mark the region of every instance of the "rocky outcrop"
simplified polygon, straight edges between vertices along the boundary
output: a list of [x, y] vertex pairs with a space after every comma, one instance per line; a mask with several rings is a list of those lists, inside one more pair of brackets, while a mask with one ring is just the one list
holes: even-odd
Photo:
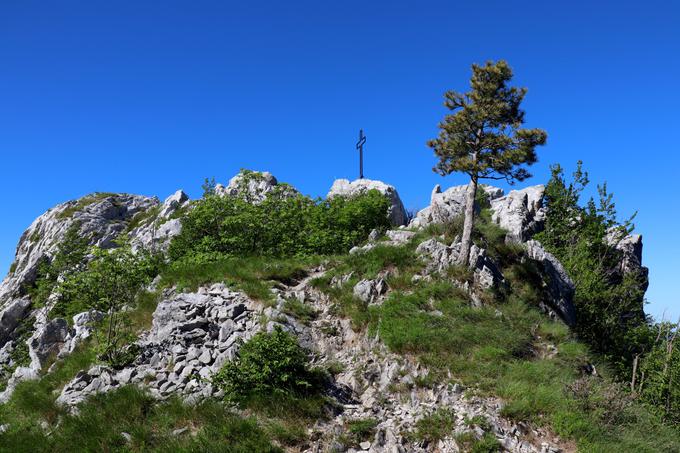
[[3, 346], [9, 339], [19, 323], [25, 318], [28, 313], [30, 305], [30, 299], [26, 298], [21, 298], [10, 301], [0, 312], [0, 346]]
[[49, 359], [54, 358], [58, 355], [66, 342], [69, 334], [69, 329], [67, 321], [61, 318], [57, 318], [50, 321], [40, 328], [29, 341], [29, 352], [32, 362], [36, 364], [33, 368], [40, 370]]
[[179, 190], [167, 198], [161, 205], [156, 207], [158, 213], [154, 215], [147, 215], [146, 219], [130, 232], [130, 237], [132, 248], [136, 251], [143, 248], [147, 250], [160, 251], [166, 251], [173, 237], [177, 236], [181, 231], [181, 220], [177, 214], [183, 210], [191, 207], [191, 203], [187, 194], [183, 190]]
[[642, 265], [643, 240], [641, 235], [631, 235], [621, 231], [613, 230], [607, 236], [607, 240], [608, 244], [620, 252], [620, 259], [617, 268], [612, 270], [621, 277], [628, 274], [636, 274], [641, 281], [642, 291], [646, 291], [649, 283], [648, 278], [648, 269]]
[[240, 345], [240, 340], [247, 340], [260, 330], [259, 318], [253, 314], [262, 310], [261, 306], [240, 293], [229, 290], [224, 285], [218, 284], [195, 293], [180, 293], [168, 292], [155, 310], [151, 329], [143, 335], [137, 343], [140, 352], [139, 356], [131, 365], [120, 370], [97, 366], [82, 372], [63, 389], [58, 401], [62, 404], [72, 406], [94, 393], [105, 392], [120, 386], [130, 384], [145, 384], [157, 398], [179, 393], [188, 398], [206, 397], [220, 394], [211, 386], [209, 378], [228, 360], [233, 358]]
[[370, 304], [378, 303], [382, 301], [381, 297], [387, 292], [388, 286], [384, 278], [380, 277], [374, 280], [364, 279], [358, 282], [353, 288], [353, 295], [363, 302]]
[[528, 257], [538, 263], [542, 271], [541, 276], [544, 280], [544, 286], [547, 290], [547, 297], [542, 302], [543, 309], [549, 313], [553, 313], [563, 320], [568, 326], [574, 326], [576, 322], [576, 318], [575, 309], [573, 303], [573, 298], [575, 291], [575, 285], [560, 262], [553, 255], [546, 251], [538, 241], [531, 240], [526, 243], [526, 252]]
[[73, 352], [80, 343], [91, 336], [97, 323], [101, 321], [104, 317], [104, 313], [97, 310], [92, 310], [75, 315], [73, 319], [72, 327], [69, 331], [67, 337], [61, 350], [58, 356], [62, 357]]
[[35, 279], [39, 263], [44, 259], [51, 259], [56, 252], [58, 245], [69, 228], [76, 223], [80, 224], [79, 232], [82, 237], [88, 238], [90, 244], [105, 248], [114, 247], [114, 241], [127, 227], [128, 222], [136, 215], [157, 205], [158, 199], [144, 196], [121, 194], [104, 194], [96, 193], [79, 199], [58, 205], [36, 219], [21, 237], [17, 249], [13, 266], [14, 270], [5, 279], [0, 286], [0, 309], [12, 299], [20, 296], [24, 287], [30, 285]]
[[230, 196], [239, 197], [254, 203], [258, 203], [264, 200], [266, 196], [276, 189], [280, 189], [283, 196], [293, 196], [299, 193], [292, 186], [285, 184], [280, 184], [276, 178], [271, 173], [267, 172], [245, 171], [243, 170], [231, 179], [226, 187], [221, 184], [215, 185], [215, 193], [220, 196]]
[[[461, 242], [455, 241], [450, 247], [435, 239], [430, 239], [418, 245], [416, 252], [425, 258], [427, 262], [425, 273], [444, 272], [449, 268], [459, 263], [458, 256], [459, 258]], [[475, 285], [480, 288], [485, 289], [496, 287], [505, 280], [499, 268], [487, 254], [484, 248], [473, 245], [470, 250], [469, 267], [472, 271]]]
[[492, 220], [502, 228], [508, 231], [506, 240], [513, 242], [524, 242], [528, 240], [536, 233], [542, 230], [545, 219], [545, 210], [543, 206], [543, 198], [545, 189], [543, 185], [538, 185], [519, 190], [514, 190], [502, 197], [490, 199], [492, 214]]
[[[452, 221], [458, 217], [463, 215], [465, 210], [466, 197], [468, 186], [466, 185], [451, 187], [442, 193], [440, 185], [436, 185], [432, 192], [430, 205], [418, 212], [408, 227], [417, 228], [421, 228], [429, 225], [447, 223]], [[503, 195], [503, 190], [491, 186], [483, 185], [477, 190], [482, 190], [488, 196], [489, 200], [493, 200]]]
[[370, 190], [376, 190], [389, 198], [391, 204], [388, 213], [392, 226], [398, 226], [405, 225], [408, 220], [408, 216], [396, 188], [381, 181], [366, 179], [359, 179], [351, 182], [346, 179], [337, 179], [334, 182], [326, 198], [332, 198], [337, 196], [352, 197], [368, 192]]

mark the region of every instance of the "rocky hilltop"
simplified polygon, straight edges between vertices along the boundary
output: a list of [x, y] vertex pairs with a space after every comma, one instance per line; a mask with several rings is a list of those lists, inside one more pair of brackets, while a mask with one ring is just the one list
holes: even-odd
[[[306, 269], [303, 275], [271, 285], [271, 303], [266, 303], [221, 280], [204, 284], [193, 290], [163, 283], [157, 278], [148, 289], [159, 295], [148, 326], [137, 335], [135, 360], [117, 369], [98, 362], [76, 372], [57, 392], [56, 404], [73, 412], [91, 397], [130, 385], [139, 385], [160, 401], [176, 395], [191, 403], [224, 397], [224, 392], [210, 380], [228, 362], [236, 358], [240, 347], [259, 332], [272, 332], [279, 328], [295, 335], [301, 346], [313, 352], [313, 364], [337, 369], [325, 393], [334, 403], [334, 413], [310, 426], [305, 442], [287, 448], [292, 451], [358, 451], [385, 452], [430, 451], [451, 452], [464, 450], [465, 439], [494, 439], [501, 450], [523, 452], [572, 451], [574, 446], [540, 423], [518, 422], [504, 413], [505, 400], [485, 391], [477, 392], [474, 384], [434, 377], [431, 366], [413, 353], [400, 353], [374, 328], [363, 328], [339, 311], [333, 295], [342, 290], [367, 307], [382, 307], [390, 297], [411, 295], [398, 268], [389, 266], [372, 275], [322, 261]], [[20, 238], [11, 271], [0, 285], [0, 369], [4, 371], [0, 402], [8, 402], [21, 382], [41, 379], [92, 335], [94, 322], [107, 315], [91, 309], [66, 320], [49, 314], [59, 294], [52, 295], [44, 306], [34, 306], [29, 290], [35, 283], [41, 263], [52, 261], [67, 231], [76, 224], [80, 236], [87, 239], [89, 245], [105, 249], [117, 247], [119, 238], [127, 237], [133, 250], [166, 251], [171, 240], [181, 232], [183, 216], [195, 205], [181, 189], [161, 202], [156, 198], [136, 195], [97, 193], [56, 206], [37, 218]], [[389, 199], [390, 230], [372, 233], [367, 241], [348, 251], [352, 260], [380, 250], [411, 247], [419, 267], [407, 276], [415, 288], [422, 282], [450, 281], [469, 298], [471, 310], [486, 310], [489, 295], [507, 292], [514, 284], [502, 259], [482, 244], [473, 246], [468, 274], [457, 281], [450, 272], [455, 269], [461, 241], [436, 228], [461, 218], [467, 186], [433, 189], [430, 205], [409, 219], [396, 189], [382, 182], [337, 180], [332, 186], [327, 197], [351, 197], [375, 188]], [[542, 185], [506, 192], [489, 186], [484, 188], [492, 224], [505, 234], [503, 241], [521, 262], [531, 263], [540, 292], [535, 307], [559, 324], [573, 326], [575, 322], [574, 285], [561, 263], [533, 237], [542, 230], [545, 217]], [[256, 183], [240, 184], [238, 174], [226, 186], [216, 185], [215, 193], [226, 198], [245, 190], [253, 203], [261, 202], [279, 184], [275, 177], [265, 172]], [[624, 254], [617, 273], [642, 272], [642, 237], [632, 236], [616, 243]], [[447, 432], [433, 441], [408, 435], [422, 428], [422, 421], [444, 409], [453, 415]], [[375, 420], [369, 435], [354, 442], [342, 436], [350, 420]], [[559, 355], [549, 337], [541, 337], [532, 353], [545, 359]], [[428, 307], [425, 300], [423, 308], [434, 318], [444, 316], [445, 308]], [[292, 301], [306, 309], [307, 318], [289, 308]], [[17, 350], [27, 349], [29, 360], [17, 363]], [[298, 191], [287, 185], [285, 191], [293, 196]], [[498, 319], [506, 319], [500, 307], [496, 311]], [[11, 431], [11, 421], [0, 430]]]

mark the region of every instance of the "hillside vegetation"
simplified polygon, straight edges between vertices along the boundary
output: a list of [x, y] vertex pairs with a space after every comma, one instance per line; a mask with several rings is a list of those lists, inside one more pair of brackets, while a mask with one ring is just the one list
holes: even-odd
[[[546, 190], [547, 220], [538, 238], [564, 265], [576, 285], [577, 324], [571, 329], [545, 307], [547, 292], [541, 268], [527, 256], [525, 244], [506, 240], [507, 232], [494, 223], [486, 193], [480, 191], [473, 241], [498, 267], [504, 278], [503, 283], [483, 288], [471, 267], [453, 264], [434, 272], [418, 247], [429, 240], [455, 245], [463, 230], [462, 217], [410, 231], [407, 238], [398, 242], [388, 235], [390, 201], [375, 189], [353, 197], [312, 200], [281, 185], [258, 200], [249, 196], [248, 184], [259, 181], [257, 173], [243, 173], [240, 195], [224, 196], [207, 184], [205, 196], [177, 212], [182, 228], [166, 249], [152, 247], [133, 251], [130, 239], [122, 236], [114, 248], [91, 247], [79, 234], [79, 223], [68, 230], [53, 257], [41, 263], [37, 278], [27, 290], [33, 308], [49, 307], [49, 318], [71, 320], [75, 314], [95, 309], [103, 315], [93, 323], [93, 333], [67, 355], [50, 357], [37, 379], [19, 382], [7, 404], [0, 404], [0, 452], [130, 451], [243, 452], [308, 451], [322, 444], [327, 451], [378, 450], [384, 421], [374, 408], [406, 403], [416, 395], [460, 395], [457, 403], [416, 404], [419, 416], [403, 424], [394, 445], [405, 451], [493, 451], [680, 452], [680, 355], [672, 345], [678, 326], [652, 323], [640, 309], [644, 292], [636, 275], [619, 282], [610, 271], [621, 259], [608, 239], [611, 230], [631, 232], [630, 222], [617, 223], [612, 197], [601, 189], [601, 203], [578, 204], [585, 173], [578, 171], [575, 182], [568, 185], [558, 167]], [[239, 352], [212, 376], [195, 377], [215, 389], [210, 397], [186, 400], [179, 394], [160, 399], [144, 385], [122, 385], [68, 408], [57, 401], [64, 387], [95, 364], [115, 371], [137, 366], [145, 355], [139, 337], [153, 327], [160, 302], [180, 293], [207, 294], [216, 282], [246, 295], [261, 310], [252, 317], [259, 330], [241, 341]], [[351, 337], [354, 344], [368, 344], [365, 355], [334, 362], [322, 349], [295, 335], [301, 331], [330, 343]], [[378, 362], [399, 365], [382, 394], [374, 394], [371, 407], [358, 391], [386, 374], [370, 371]], [[158, 208], [141, 214], [127, 233], [157, 221]], [[15, 347], [15, 368], [28, 363], [27, 351]], [[524, 438], [527, 450], [506, 445], [509, 438]], [[370, 289], [367, 297], [356, 290], [362, 283]], [[63, 218], [87, 206], [76, 204]]]

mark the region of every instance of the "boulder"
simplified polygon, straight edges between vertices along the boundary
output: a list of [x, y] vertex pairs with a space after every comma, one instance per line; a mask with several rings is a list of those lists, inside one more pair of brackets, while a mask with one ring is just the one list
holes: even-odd
[[396, 188], [381, 181], [366, 179], [359, 179], [351, 182], [346, 179], [336, 179], [326, 197], [331, 198], [338, 196], [347, 197], [353, 197], [367, 192], [374, 189], [378, 191], [389, 198], [391, 204], [388, 213], [392, 225], [397, 226], [405, 225], [408, 220], [408, 216]]
[[299, 193], [292, 186], [279, 184], [276, 178], [270, 172], [261, 172], [243, 170], [231, 179], [226, 187], [221, 184], [216, 185], [215, 189], [215, 193], [220, 196], [229, 196], [240, 197], [250, 202], [258, 203], [264, 200], [266, 196], [277, 188], [282, 189], [284, 196], [293, 196]]
[[533, 240], [529, 240], [526, 244], [526, 252], [528, 257], [536, 262], [540, 265], [548, 294], [548, 298], [543, 301], [544, 307], [547, 311], [554, 311], [567, 325], [572, 326], [576, 324], [576, 318], [575, 309], [573, 303], [573, 298], [575, 291], [575, 285], [560, 262], [551, 254], [544, 249], [540, 242]]
[[56, 357], [66, 342], [69, 334], [68, 324], [66, 320], [61, 318], [57, 318], [50, 321], [37, 330], [28, 342], [29, 348], [29, 354], [33, 363], [40, 365], [36, 368], [40, 369], [51, 357]]
[[0, 348], [8, 341], [17, 325], [26, 317], [31, 303], [29, 298], [23, 298], [21, 299], [16, 299], [7, 304], [0, 312]]
[[369, 280], [365, 279], [360, 281], [354, 286], [353, 291], [354, 296], [366, 303], [376, 303], [380, 297], [387, 292], [388, 288], [387, 284], [383, 278], [379, 278], [375, 280]]
[[72, 353], [78, 345], [84, 340], [90, 337], [94, 329], [94, 325], [104, 318], [104, 313], [97, 310], [91, 310], [86, 312], [80, 313], [73, 317], [73, 328], [70, 330], [64, 346], [60, 354], [60, 356]]
[[453, 265], [457, 264], [458, 252], [452, 247], [448, 246], [433, 238], [425, 241], [418, 245], [416, 249], [416, 253], [425, 257], [427, 261], [426, 273], [441, 272]]
[[[460, 252], [460, 242], [455, 241], [450, 247], [434, 239], [430, 239], [420, 244], [416, 249], [416, 253], [425, 257], [428, 263], [426, 267], [426, 273], [438, 272], [442, 272], [451, 266], [458, 264], [458, 259]], [[486, 289], [499, 285], [505, 280], [499, 268], [487, 254], [485, 249], [472, 245], [470, 253], [469, 263], [469, 267], [473, 272], [474, 283], [479, 287]]]
[[187, 194], [180, 189], [166, 199], [162, 204], [157, 215], [148, 219], [132, 231], [129, 236], [133, 250], [137, 251], [141, 249], [166, 251], [173, 237], [177, 236], [181, 231], [181, 219], [172, 217], [178, 210], [190, 206], [190, 200]]
[[[440, 185], [436, 185], [432, 192], [430, 205], [418, 212], [409, 225], [410, 227], [419, 228], [425, 227], [429, 225], [447, 223], [452, 221], [458, 217], [463, 215], [465, 210], [466, 198], [468, 186], [464, 185], [451, 187], [442, 193]], [[504, 190], [494, 187], [485, 185], [481, 185], [478, 189], [484, 191], [489, 199], [492, 200], [502, 196]]]
[[486, 289], [496, 287], [504, 282], [504, 278], [499, 268], [493, 260], [487, 255], [486, 250], [473, 244], [470, 251], [469, 266], [473, 271], [474, 282], [478, 287]]
[[501, 197], [490, 199], [492, 214], [492, 220], [502, 228], [508, 231], [506, 240], [514, 242], [525, 242], [542, 229], [545, 219], [545, 210], [543, 206], [543, 199], [545, 188], [542, 184], [518, 190], [513, 190], [506, 195]]

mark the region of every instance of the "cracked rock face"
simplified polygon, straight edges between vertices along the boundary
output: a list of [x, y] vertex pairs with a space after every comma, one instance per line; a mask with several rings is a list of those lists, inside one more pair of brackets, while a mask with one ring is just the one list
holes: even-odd
[[573, 303], [573, 298], [575, 291], [575, 285], [560, 262], [551, 254], [545, 250], [539, 241], [531, 240], [526, 243], [526, 251], [529, 258], [535, 261], [540, 265], [543, 272], [543, 276], [549, 296], [547, 300], [543, 301], [544, 308], [549, 314], [552, 310], [569, 326], [575, 325], [576, 321], [575, 309]]
[[229, 290], [223, 285], [214, 285], [195, 293], [168, 293], [158, 305], [153, 315], [152, 328], [141, 336], [137, 344], [141, 352], [138, 357], [131, 365], [119, 370], [98, 366], [82, 372], [64, 388], [58, 400], [60, 404], [72, 406], [82, 401], [91, 394], [108, 391], [120, 386], [130, 384], [144, 384], [156, 397], [166, 397], [174, 393], [181, 394], [188, 398], [219, 396], [219, 391], [213, 388], [209, 379], [228, 360], [232, 359], [240, 346], [240, 341], [246, 341], [260, 330], [258, 318], [253, 314], [260, 311], [259, 305], [240, 293]]
[[[253, 203], [258, 203], [262, 201], [276, 188], [280, 188], [281, 186], [276, 178], [269, 172], [253, 172], [253, 174], [247, 182], [244, 181], [245, 175], [241, 172], [230, 180], [226, 187], [219, 183], [215, 188], [215, 193], [220, 196], [236, 196], [241, 197]], [[298, 194], [297, 190], [291, 186], [285, 184], [285, 196], [292, 196]]]
[[[431, 202], [429, 206], [419, 211], [409, 225], [409, 227], [420, 228], [435, 224], [446, 223], [451, 221], [464, 214], [468, 186], [466, 185], [451, 187], [442, 193], [440, 185], [436, 185], [431, 194]], [[502, 196], [503, 190], [492, 186], [482, 185], [477, 189], [485, 192], [489, 199], [492, 200]]]
[[[450, 267], [458, 264], [458, 257], [460, 253], [460, 242], [454, 242], [450, 247], [435, 239], [430, 239], [423, 242], [416, 248], [416, 252], [422, 256], [424, 256], [428, 263], [426, 269], [426, 273], [440, 272], [444, 272]], [[470, 252], [469, 267], [473, 272], [474, 283], [481, 288], [486, 289], [498, 286], [505, 280], [499, 268], [487, 254], [485, 249], [472, 245]]]
[[158, 206], [158, 214], [134, 229], [130, 234], [132, 248], [136, 251], [142, 248], [149, 250], [167, 251], [170, 241], [181, 232], [181, 219], [177, 218], [171, 218], [181, 209], [190, 207], [190, 200], [187, 194], [183, 190], [179, 190], [167, 198], [162, 204]]
[[513, 242], [524, 242], [528, 240], [536, 233], [542, 230], [545, 219], [545, 210], [543, 207], [543, 200], [545, 188], [542, 184], [518, 190], [513, 190], [504, 196], [490, 200], [492, 212], [492, 220], [502, 228], [508, 231], [506, 240]]
[[352, 181], [345, 179], [336, 179], [326, 197], [331, 198], [338, 196], [347, 197], [353, 197], [367, 192], [374, 189], [378, 191], [389, 198], [391, 204], [388, 211], [388, 215], [393, 226], [399, 226], [407, 224], [408, 216], [396, 188], [381, 181], [366, 179], [360, 179]]
[[113, 246], [113, 242], [127, 227], [127, 222], [137, 214], [158, 204], [157, 198], [124, 194], [94, 194], [80, 199], [61, 204], [49, 210], [35, 220], [22, 236], [17, 247], [14, 263], [14, 271], [7, 276], [0, 286], [0, 308], [10, 299], [19, 296], [24, 285], [29, 285], [34, 281], [40, 261], [44, 258], [51, 259], [56, 252], [59, 243], [73, 223], [80, 222], [80, 235], [89, 239], [90, 244], [105, 248]]

